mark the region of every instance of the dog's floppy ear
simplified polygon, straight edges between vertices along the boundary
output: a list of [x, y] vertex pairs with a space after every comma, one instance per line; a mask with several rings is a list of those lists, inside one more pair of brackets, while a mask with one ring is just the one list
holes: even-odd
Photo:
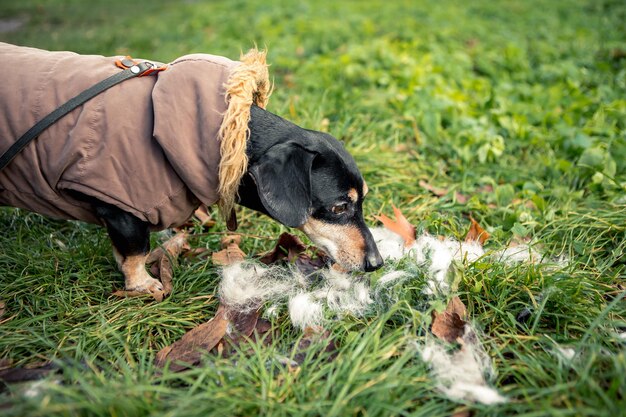
[[286, 142], [272, 146], [258, 161], [248, 168], [255, 182], [261, 202], [271, 217], [289, 227], [298, 227], [305, 223], [308, 214], [308, 210], [311, 205], [311, 173], [312, 163], [316, 154], [305, 149], [294, 142]]

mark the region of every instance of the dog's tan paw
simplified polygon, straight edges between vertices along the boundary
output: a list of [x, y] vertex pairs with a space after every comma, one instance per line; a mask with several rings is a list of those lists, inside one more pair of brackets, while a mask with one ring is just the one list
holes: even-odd
[[127, 291], [135, 293], [149, 294], [153, 296], [157, 302], [161, 302], [166, 295], [163, 284], [158, 280], [150, 277], [146, 277], [141, 284], [135, 285], [131, 288], [126, 288]]
[[144, 293], [148, 294], [150, 293], [152, 294], [156, 292], [163, 292], [164, 288], [162, 283], [158, 280], [151, 277], [147, 276], [143, 278], [141, 283], [134, 282], [129, 288], [127, 285], [126, 290], [128, 291], [132, 291]]

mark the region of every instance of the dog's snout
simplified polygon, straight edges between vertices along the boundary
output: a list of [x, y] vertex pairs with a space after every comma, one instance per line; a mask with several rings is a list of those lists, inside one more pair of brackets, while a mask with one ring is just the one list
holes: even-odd
[[384, 261], [377, 249], [374, 252], [367, 255], [365, 261], [364, 268], [366, 272], [371, 272], [376, 270], [383, 266]]

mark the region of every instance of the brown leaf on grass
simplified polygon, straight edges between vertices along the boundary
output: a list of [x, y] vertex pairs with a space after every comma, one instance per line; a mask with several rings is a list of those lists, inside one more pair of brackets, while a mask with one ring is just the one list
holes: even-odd
[[212, 260], [214, 264], [222, 266], [230, 265], [244, 260], [246, 255], [239, 247], [241, 240], [241, 235], [226, 235], [221, 241], [221, 245], [223, 249], [212, 254]]
[[411, 224], [397, 207], [392, 206], [396, 220], [395, 221], [383, 214], [379, 216], [373, 216], [382, 223], [386, 228], [399, 235], [404, 239], [405, 245], [407, 247], [411, 246], [416, 241], [416, 232], [415, 227]]
[[177, 371], [189, 368], [191, 366], [198, 364], [203, 353], [210, 351], [218, 345], [226, 333], [229, 322], [226, 316], [226, 308], [221, 304], [214, 317], [210, 320], [192, 329], [184, 335], [181, 339], [159, 351], [156, 356], [155, 363], [156, 367], [162, 367], [168, 362], [170, 362], [170, 370]]
[[[293, 263], [299, 271], [305, 275], [309, 275], [322, 268], [328, 263], [328, 258], [326, 254], [314, 247], [308, 247], [303, 243], [301, 239], [294, 235], [284, 232], [279, 238], [273, 250], [263, 255], [259, 260], [266, 265], [271, 265], [284, 262]], [[312, 254], [306, 254], [308, 249]]]
[[170, 294], [172, 290], [172, 285], [173, 271], [171, 263], [170, 258], [163, 256], [159, 261], [159, 278], [163, 286], [163, 296], [166, 296]]
[[9, 358], [1, 358], [0, 361], [0, 370], [3, 370], [11, 367], [13, 363], [13, 360]]
[[226, 316], [229, 322], [224, 338], [220, 343], [222, 348], [219, 354], [223, 357], [228, 357], [235, 351], [235, 347], [247, 340], [256, 340], [253, 336], [256, 331], [259, 334], [266, 332], [264, 323], [259, 323], [260, 308], [250, 311], [239, 311], [226, 307], [227, 312]]
[[177, 258], [185, 250], [189, 250], [189, 245], [187, 241], [189, 235], [184, 231], [180, 231], [164, 242], [161, 246], [150, 252], [146, 260], [146, 264], [151, 264], [157, 261], [167, 254], [173, 258]]
[[311, 346], [318, 343], [324, 347], [321, 351], [315, 352], [315, 356], [324, 353], [328, 353], [330, 354], [327, 359], [328, 362], [332, 362], [338, 355], [337, 346], [331, 336], [330, 332], [318, 326], [313, 327], [308, 327], [304, 329], [304, 335], [300, 340], [297, 347], [297, 352], [294, 357], [295, 362], [299, 365], [303, 363]]
[[490, 238], [490, 234], [486, 231], [470, 216], [471, 225], [469, 230], [465, 238], [465, 242], [478, 241], [482, 246]]
[[182, 252], [189, 249], [188, 238], [188, 234], [183, 231], [177, 233], [165, 242], [159, 248], [152, 252], [148, 258], [147, 263], [154, 262], [150, 270], [155, 277], [159, 278], [163, 285], [163, 291], [158, 293], [152, 294], [157, 301], [162, 301], [162, 299], [170, 294], [172, 290], [173, 267], [172, 263], [180, 256]]
[[202, 226], [206, 227], [210, 227], [214, 226], [216, 222], [213, 219], [211, 215], [208, 211], [208, 209], [206, 205], [202, 204], [194, 211], [194, 215], [200, 222]]
[[207, 248], [203, 247], [199, 247], [197, 248], [192, 248], [183, 252], [182, 255], [185, 259], [204, 259], [208, 258], [211, 254], [211, 253]]
[[286, 259], [290, 262], [294, 262], [300, 254], [306, 251], [307, 247], [298, 236], [285, 232], [280, 235], [280, 236], [273, 250], [263, 255], [259, 260], [265, 264], [274, 264], [282, 260]]
[[45, 378], [49, 374], [58, 372], [60, 370], [58, 364], [47, 362], [43, 364], [39, 363], [33, 366], [29, 366], [12, 368], [7, 368], [0, 370], [0, 381], [7, 383], [14, 383], [31, 381]]
[[4, 314], [6, 309], [6, 305], [4, 301], [0, 301], [0, 319]]
[[259, 318], [260, 310], [256, 310], [241, 312], [224, 305], [220, 304], [215, 316], [210, 320], [188, 331], [181, 339], [159, 351], [155, 360], [156, 366], [163, 367], [167, 362], [171, 362], [170, 369], [176, 372], [197, 365], [203, 355], [213, 350], [222, 357], [227, 357], [235, 353], [235, 347], [240, 346], [243, 342], [260, 340], [264, 345], [270, 344], [272, 339], [271, 326], [268, 321]]
[[433, 321], [431, 331], [438, 338], [448, 342], [453, 342], [462, 337], [465, 331], [465, 320], [467, 313], [466, 308], [461, 300], [456, 296], [449, 301], [446, 310], [440, 313], [433, 311]]
[[[419, 183], [420, 186], [434, 195], [438, 197], [442, 197], [448, 194], [449, 190], [448, 189], [436, 187], [423, 180], [420, 180]], [[469, 199], [469, 197], [456, 191], [454, 195], [457, 201], [461, 204], [465, 204]]]
[[227, 335], [233, 339], [236, 340], [247, 337], [250, 337], [252, 333], [255, 329], [258, 321], [260, 313], [259, 309], [248, 311], [238, 311], [227, 307], [227, 319], [231, 325], [227, 331]]
[[423, 180], [419, 180], [419, 186], [430, 192], [434, 195], [440, 197], [445, 196], [448, 192], [448, 190], [443, 188], [439, 188], [434, 186]]

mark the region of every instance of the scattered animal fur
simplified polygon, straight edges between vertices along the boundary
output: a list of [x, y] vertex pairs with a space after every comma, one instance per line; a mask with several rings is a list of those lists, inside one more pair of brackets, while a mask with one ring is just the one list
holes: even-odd
[[293, 325], [303, 330], [309, 327], [317, 326], [321, 325], [323, 318], [323, 308], [321, 303], [313, 299], [310, 293], [302, 292], [290, 298], [288, 303], [290, 318]]
[[438, 387], [448, 398], [455, 400], [477, 401], [486, 404], [495, 404], [505, 402], [506, 398], [502, 396], [494, 389], [487, 385], [485, 376], [492, 376], [493, 370], [489, 357], [484, 350], [472, 328], [467, 323], [462, 340], [462, 348], [449, 353], [447, 346], [431, 340], [419, 348], [423, 360], [429, 364], [437, 381]]
[[[301, 273], [289, 267], [267, 267], [245, 261], [223, 268], [219, 292], [223, 303], [247, 311], [258, 308], [265, 301], [273, 302], [265, 314], [275, 314], [281, 305], [287, 304], [292, 325], [303, 330], [309, 327], [324, 325], [324, 310], [340, 317], [347, 314], [358, 316], [365, 315], [374, 304], [369, 286], [350, 275], [331, 269], [322, 270], [322, 282], [313, 282]], [[386, 228], [372, 228], [371, 231], [383, 259], [398, 260], [407, 257], [418, 265], [426, 268], [428, 281], [424, 293], [429, 295], [446, 294], [450, 291], [447, 275], [453, 262], [470, 263], [486, 256], [493, 260], [509, 264], [521, 262], [544, 262], [539, 253], [528, 245], [517, 246], [490, 253], [485, 251], [479, 242], [462, 242], [448, 238], [441, 239], [428, 234], [419, 235], [413, 244], [406, 248], [402, 237]], [[443, 344], [431, 340], [419, 347], [421, 356], [431, 367], [439, 388], [445, 395], [454, 400], [476, 401], [485, 404], [503, 403], [507, 399], [486, 384], [487, 379], [494, 373], [490, 360], [471, 325], [467, 324], [461, 342], [461, 348], [451, 352]], [[412, 276], [409, 272], [401, 270], [391, 270], [379, 278], [373, 291], [376, 300], [381, 300], [380, 293]], [[568, 356], [569, 352], [563, 352], [564, 356]]]
[[[357, 316], [363, 315], [372, 302], [368, 286], [362, 282], [355, 281], [346, 274], [330, 269], [323, 271], [324, 281], [319, 285], [308, 281], [301, 273], [289, 268], [273, 267], [269, 268], [255, 263], [244, 261], [224, 267], [221, 272], [222, 277], [219, 288], [219, 295], [223, 303], [242, 312], [247, 312], [257, 309], [266, 301], [287, 302], [290, 316], [293, 325], [302, 329], [311, 326], [321, 325], [323, 320], [323, 306], [337, 315], [351, 314]], [[275, 304], [271, 307], [275, 310], [279, 307]]]
[[237, 309], [243, 312], [247, 312], [258, 308], [264, 301], [281, 299], [285, 294], [289, 294], [293, 292], [295, 288], [295, 283], [290, 278], [288, 272], [280, 268], [270, 268], [257, 264], [249, 262], [238, 262], [222, 268], [222, 278], [220, 283], [219, 292], [220, 298], [224, 304]]

